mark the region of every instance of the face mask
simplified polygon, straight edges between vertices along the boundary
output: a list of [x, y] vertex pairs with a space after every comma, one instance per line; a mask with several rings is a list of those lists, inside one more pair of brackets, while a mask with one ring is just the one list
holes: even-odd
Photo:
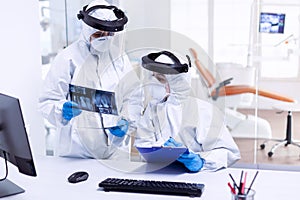
[[111, 45], [112, 37], [110, 36], [104, 36], [106, 37], [101, 37], [93, 39], [91, 42], [91, 51], [95, 51], [101, 53], [108, 51]]

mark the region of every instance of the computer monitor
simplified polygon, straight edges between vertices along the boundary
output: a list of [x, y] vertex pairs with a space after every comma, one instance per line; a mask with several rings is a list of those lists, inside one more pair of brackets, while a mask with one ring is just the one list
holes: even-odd
[[7, 179], [8, 169], [8, 161], [17, 167], [20, 173], [31, 176], [37, 176], [36, 172], [26, 130], [21, 109], [20, 104], [18, 99], [4, 94], [0, 94], [0, 155], [3, 159], [3, 165], [5, 165], [6, 170], [5, 174], [1, 173], [5, 177], [0, 177], [0, 197], [7, 196], [24, 192], [25, 190], [15, 184]]
[[285, 14], [279, 13], [275, 13], [261, 12], [260, 15], [259, 28], [259, 32], [262, 33], [277, 33], [282, 34], [284, 33], [285, 21]]

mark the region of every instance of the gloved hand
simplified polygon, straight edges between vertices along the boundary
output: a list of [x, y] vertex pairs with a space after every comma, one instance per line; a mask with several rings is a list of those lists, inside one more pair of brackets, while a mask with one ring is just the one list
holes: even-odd
[[123, 137], [126, 133], [128, 130], [129, 124], [127, 120], [123, 119], [122, 119], [117, 122], [117, 126], [111, 127], [109, 129], [110, 133], [111, 133], [116, 136], [119, 137]]
[[164, 146], [173, 147], [178, 147], [183, 146], [181, 143], [177, 142], [174, 138], [170, 137], [164, 144]]
[[[188, 150], [180, 156], [177, 160], [178, 161], [182, 163], [189, 171], [193, 172], [197, 172], [202, 168], [204, 163], [204, 159], [201, 158], [200, 155], [193, 153]], [[183, 146], [181, 143], [177, 142], [174, 138], [170, 137], [164, 144], [164, 146], [174, 147], [178, 147]]]
[[176, 160], [182, 163], [189, 171], [193, 172], [197, 172], [202, 168], [204, 163], [204, 159], [201, 158], [200, 155], [194, 153], [189, 151], [188, 151], [184, 153]]
[[77, 103], [70, 101], [66, 102], [63, 105], [62, 111], [62, 115], [64, 119], [69, 121], [74, 117], [78, 116], [82, 111], [79, 107]]

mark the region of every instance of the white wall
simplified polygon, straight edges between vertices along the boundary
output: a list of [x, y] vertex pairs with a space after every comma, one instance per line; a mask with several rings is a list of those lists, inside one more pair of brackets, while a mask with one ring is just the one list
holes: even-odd
[[[127, 52], [146, 47], [162, 48], [166, 49], [170, 47], [170, 35], [169, 31], [165, 31], [170, 29], [170, 0], [127, 0], [125, 1], [120, 1], [120, 7], [126, 14], [128, 18], [128, 23], [126, 29], [126, 44], [125, 44]], [[131, 59], [138, 59], [139, 55], [134, 58], [130, 54]]]
[[122, 0], [124, 1], [120, 1], [120, 7], [125, 11], [128, 16], [129, 21], [128, 24], [128, 29], [132, 29], [149, 27], [154, 28], [152, 27], [159, 28], [170, 28], [170, 0]]
[[[295, 99], [299, 104], [300, 102], [300, 82], [298, 81], [277, 81], [265, 80], [261, 80], [259, 83], [259, 88], [262, 89], [269, 91], [271, 91], [281, 95], [289, 97]], [[259, 107], [262, 108], [270, 109], [272, 107], [272, 103], [281, 103], [279, 102], [269, 101], [265, 99], [261, 99], [259, 103]]]
[[37, 102], [42, 82], [41, 77], [40, 39], [39, 32], [39, 28], [38, 1], [34, 0], [16, 0], [12, 3], [11, 1], [2, 1], [1, 4], [2, 10], [0, 13], [1, 28], [0, 33], [0, 54], [0, 92], [16, 97], [20, 99], [22, 111], [29, 136], [32, 149], [34, 154], [40, 153], [44, 153], [44, 130], [42, 117], [37, 111]]

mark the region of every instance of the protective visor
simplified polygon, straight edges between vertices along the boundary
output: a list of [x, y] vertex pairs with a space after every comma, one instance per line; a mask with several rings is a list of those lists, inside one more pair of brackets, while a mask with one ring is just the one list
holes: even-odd
[[[144, 68], [151, 71], [156, 72], [163, 74], [175, 74], [184, 73], [188, 72], [189, 67], [191, 67], [191, 63], [190, 59], [188, 55], [186, 55], [187, 58], [189, 63], [187, 64], [181, 64], [181, 63], [177, 57], [172, 53], [167, 51], [160, 51], [162, 52], [155, 53], [151, 53], [147, 55], [142, 57], [142, 64], [143, 68]], [[174, 63], [173, 64], [169, 63], [164, 63], [156, 61], [155, 60], [161, 55], [165, 55], [169, 57]]]
[[[96, 29], [109, 32], [118, 32], [123, 30], [125, 25], [128, 21], [128, 19], [122, 10], [121, 10], [114, 6], [101, 5], [97, 5], [89, 8], [90, 9], [87, 9], [88, 5], [87, 5], [83, 7], [83, 8], [77, 15], [78, 20], [83, 20], [86, 24]], [[113, 11], [117, 19], [115, 20], [109, 21], [98, 19], [89, 15], [92, 11], [98, 9], [109, 9]]]

